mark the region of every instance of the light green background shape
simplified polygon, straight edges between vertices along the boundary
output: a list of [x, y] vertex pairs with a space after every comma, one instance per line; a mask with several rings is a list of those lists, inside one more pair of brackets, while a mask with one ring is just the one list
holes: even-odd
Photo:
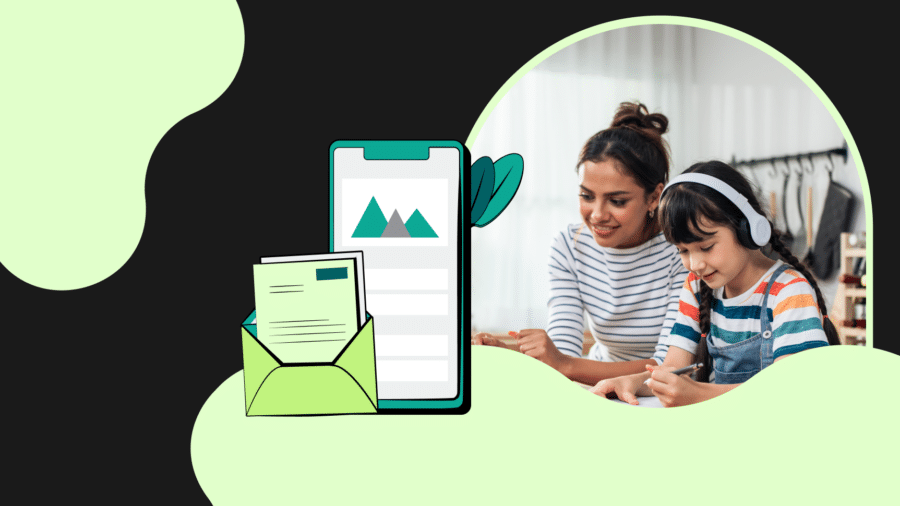
[[161, 137], [178, 121], [212, 103], [227, 89], [238, 71], [244, 46], [243, 21], [234, 0], [127, 2], [110, 0], [89, 2], [6, 2], [0, 11], [0, 67], [4, 70], [0, 86], [0, 188], [4, 189], [0, 204], [0, 263], [17, 277], [34, 286], [56, 290], [72, 290], [98, 283], [116, 272], [131, 257], [143, 233], [146, 211], [144, 185], [149, 159]]
[[[224, 382], [208, 399], [196, 419], [191, 442], [191, 455], [197, 480], [214, 505], [329, 503], [364, 504], [623, 504], [648, 503], [697, 505], [715, 501], [731, 504], [879, 504], [895, 496], [896, 458], [900, 451], [896, 430], [899, 356], [871, 348], [871, 330], [869, 348], [844, 346], [815, 349], [797, 354], [768, 368], [732, 392], [699, 405], [671, 409], [638, 408], [598, 399], [540, 362], [505, 350], [474, 346], [472, 354], [472, 408], [464, 416], [349, 416], [306, 418], [250, 418], [243, 416], [243, 392], [240, 371]], [[872, 264], [872, 222], [869, 189], [855, 142], [832, 104], [809, 77], [774, 49], [744, 34], [716, 24], [686, 18], [652, 17], [609, 22], [571, 36], [546, 50], [517, 72], [487, 106], [466, 143], [470, 146], [498, 100], [524, 74], [547, 56], [582, 38], [611, 29], [650, 23], [682, 24], [713, 30], [738, 38], [770, 54], [798, 74], [822, 100], [842, 130], [859, 169], [866, 205], [869, 274]], [[239, 333], [236, 314], [234, 339]], [[867, 319], [872, 323], [871, 303]]]
[[810, 350], [778, 362], [728, 394], [697, 405], [667, 409], [628, 406], [596, 397], [537, 360], [507, 350], [475, 346], [472, 356], [472, 408], [467, 415], [358, 415], [315, 417], [244, 417], [242, 373], [238, 372], [224, 382], [204, 404], [195, 423], [191, 441], [193, 468], [202, 489], [215, 506], [259, 504], [529, 504], [550, 505], [658, 503], [695, 506], [719, 499], [726, 504], [875, 504], [892, 495], [900, 443], [896, 436], [896, 389], [900, 387], [900, 357], [880, 350], [845, 346]]

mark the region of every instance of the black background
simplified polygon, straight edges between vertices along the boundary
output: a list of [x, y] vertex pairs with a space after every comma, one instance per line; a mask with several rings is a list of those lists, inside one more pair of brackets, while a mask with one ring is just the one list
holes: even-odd
[[[720, 23], [760, 39], [790, 58], [819, 84], [846, 121], [862, 155], [878, 216], [888, 212], [883, 196], [893, 182], [896, 162], [887, 146], [896, 146], [895, 93], [889, 71], [894, 48], [887, 22], [848, 12], [784, 13], [685, 11], [611, 11], [608, 5], [585, 11], [546, 7], [542, 11], [497, 12], [447, 5], [433, 12], [339, 7], [327, 12], [284, 10], [279, 2], [240, 2], [245, 32], [245, 53], [234, 83], [214, 104], [176, 124], [161, 140], [151, 158], [146, 178], [147, 219], [143, 236], [132, 258], [108, 280], [84, 289], [63, 292], [38, 289], [0, 269], [7, 343], [6, 405], [8, 460], [17, 471], [6, 478], [8, 495], [19, 489], [38, 499], [84, 498], [94, 504], [208, 504], [193, 474], [189, 446], [194, 421], [208, 395], [242, 367], [238, 325], [253, 307], [252, 265], [260, 256], [322, 252], [328, 249], [328, 147], [336, 139], [453, 139], [464, 142], [482, 110], [509, 77], [538, 53], [567, 36], [607, 21], [648, 14], [686, 16]], [[895, 269], [883, 258], [878, 264], [880, 285], [886, 286]], [[897, 353], [900, 347], [884, 332], [875, 346]], [[890, 235], [879, 235], [881, 252]]]

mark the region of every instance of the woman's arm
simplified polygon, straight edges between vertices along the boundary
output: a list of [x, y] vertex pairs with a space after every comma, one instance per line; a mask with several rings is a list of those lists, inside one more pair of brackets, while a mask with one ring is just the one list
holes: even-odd
[[519, 351], [518, 344], [516, 343], [512, 343], [508, 344], [488, 333], [477, 333], [471, 339], [471, 345], [481, 345], [497, 347], [509, 349], [513, 351]]
[[587, 384], [594, 384], [605, 379], [614, 378], [620, 376], [632, 374], [644, 371], [647, 365], [656, 365], [655, 361], [651, 359], [617, 362], [602, 362], [590, 359], [582, 358], [566, 357], [566, 362], [560, 370], [567, 378]]
[[546, 332], [551, 338], [555, 348], [565, 355], [575, 357], [581, 357], [584, 341], [584, 304], [576, 271], [576, 263], [573, 239], [566, 234], [578, 232], [568, 228], [555, 236], [551, 244], [548, 262], [549, 282], [548, 305], [548, 322]]
[[588, 384], [593, 384], [603, 379], [644, 371], [646, 365], [656, 365], [655, 361], [651, 359], [621, 362], [604, 362], [567, 355], [561, 352], [543, 329], [527, 329], [521, 331], [515, 336], [520, 351], [549, 365], [563, 374], [570, 379]]

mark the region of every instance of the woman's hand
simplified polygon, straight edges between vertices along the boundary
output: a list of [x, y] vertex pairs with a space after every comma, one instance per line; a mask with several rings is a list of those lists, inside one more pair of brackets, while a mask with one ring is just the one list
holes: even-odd
[[566, 375], [566, 372], [562, 369], [568, 364], [570, 357], [561, 353], [543, 329], [526, 329], [517, 333], [511, 332], [510, 334], [516, 338], [519, 350], [523, 353], [539, 360], [559, 371]]
[[520, 351], [519, 348], [518, 343], [507, 344], [488, 333], [479, 333], [471, 338], [471, 345], [482, 345], [491, 346], [509, 349], [515, 351]]
[[588, 391], [600, 396], [608, 397], [614, 393], [618, 399], [633, 405], [638, 405], [637, 392], [642, 387], [647, 375], [644, 373], [640, 373], [602, 380]]

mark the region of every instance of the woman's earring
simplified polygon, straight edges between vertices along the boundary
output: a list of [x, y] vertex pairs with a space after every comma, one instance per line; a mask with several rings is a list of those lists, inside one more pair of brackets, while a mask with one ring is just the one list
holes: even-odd
[[648, 217], [649, 219], [653, 219], [655, 211], [656, 210], [650, 210], [648, 213]]

